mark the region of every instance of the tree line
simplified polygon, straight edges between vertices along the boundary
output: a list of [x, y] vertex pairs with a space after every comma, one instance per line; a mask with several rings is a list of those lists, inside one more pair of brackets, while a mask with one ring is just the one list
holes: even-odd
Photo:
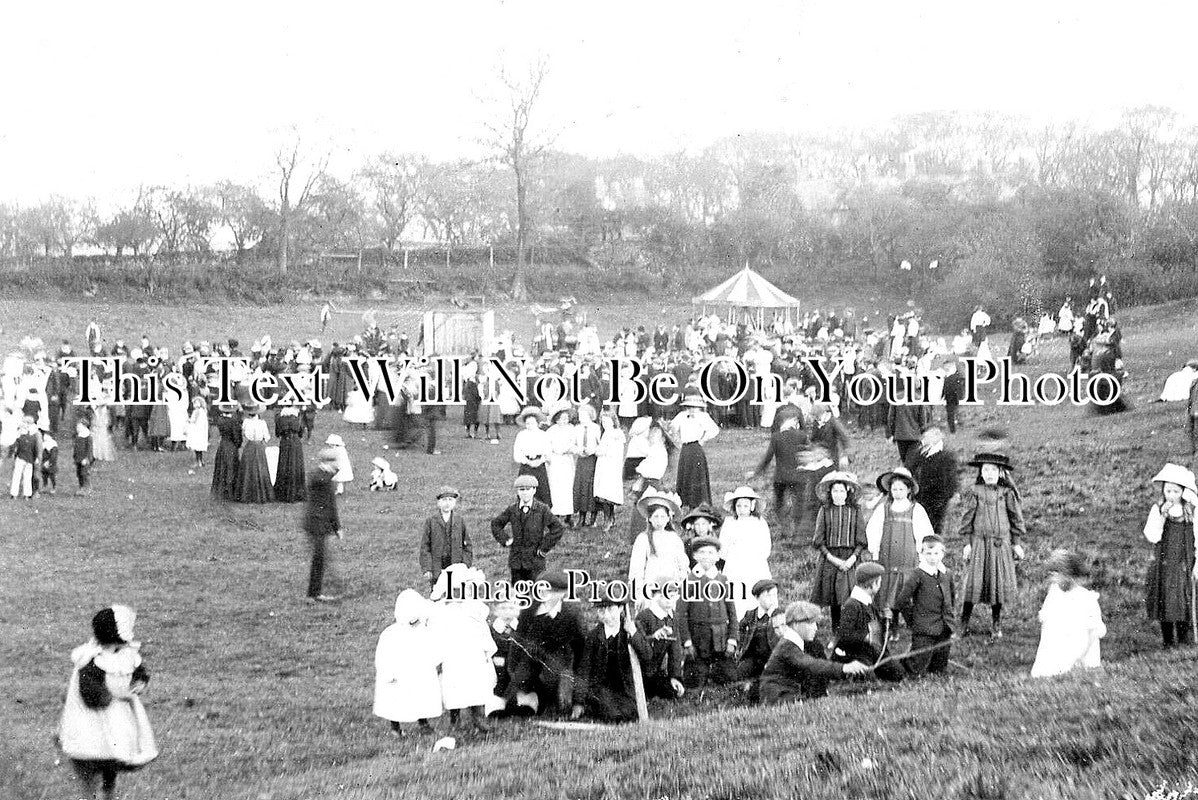
[[295, 137], [275, 152], [268, 184], [226, 182], [196, 187], [146, 186], [131, 201], [102, 217], [91, 202], [57, 196], [29, 206], [0, 205], [0, 258], [69, 256], [88, 244], [115, 255], [158, 253], [210, 255], [217, 240], [225, 242], [236, 258], [270, 256], [285, 273], [289, 260], [370, 249], [397, 255], [413, 238], [450, 248], [494, 244], [517, 247], [513, 294], [522, 295], [524, 250], [531, 243], [564, 248], [597, 269], [638, 270], [667, 279], [697, 265], [754, 266], [785, 286], [837, 283], [878, 286], [1026, 306], [1040, 298], [1054, 301], [1093, 273], [1106, 273], [1126, 293], [1198, 293], [1198, 129], [1167, 108], [1149, 106], [1126, 110], [1115, 124], [1103, 129], [1078, 123], [1036, 127], [1019, 118], [946, 112], [908, 115], [881, 127], [810, 134], [756, 133], [722, 139], [697, 152], [597, 158], [561, 151], [535, 122], [543, 69], [506, 84], [510, 100], [484, 134], [491, 158], [436, 161], [417, 153], [377, 153], [346, 176], [329, 170], [329, 155]]

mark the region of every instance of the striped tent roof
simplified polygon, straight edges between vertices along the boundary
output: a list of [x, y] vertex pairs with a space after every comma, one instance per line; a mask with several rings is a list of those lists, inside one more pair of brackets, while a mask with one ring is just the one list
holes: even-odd
[[745, 268], [714, 288], [691, 300], [694, 305], [720, 305], [762, 308], [797, 308], [800, 304], [799, 300], [782, 291], [746, 265]]

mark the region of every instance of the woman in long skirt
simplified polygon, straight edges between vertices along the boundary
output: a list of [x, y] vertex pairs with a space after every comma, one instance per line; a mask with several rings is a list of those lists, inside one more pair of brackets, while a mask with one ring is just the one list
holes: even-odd
[[[183, 391], [178, 393], [165, 392], [169, 431], [168, 438], [170, 451], [173, 451], [186, 448], [190, 401], [187, 393]], [[184, 383], [181, 372], [175, 372], [176, 378], [171, 379], [180, 381], [178, 385], [182, 387]]]
[[568, 525], [573, 527], [575, 468], [577, 440], [575, 427], [572, 423], [573, 412], [567, 408], [556, 412], [553, 416], [553, 423], [546, 433], [549, 443], [549, 456], [546, 466], [550, 489], [552, 512]]
[[477, 360], [466, 365], [463, 370], [463, 396], [465, 405], [463, 411], [463, 423], [467, 438], [477, 438], [480, 421], [481, 391], [481, 377]]
[[116, 450], [110, 428], [110, 409], [111, 395], [106, 392], [93, 407], [92, 443], [93, 447], [93, 462], [114, 462], [116, 458]]
[[1145, 538], [1154, 545], [1154, 557], [1147, 574], [1146, 599], [1148, 618], [1160, 623], [1164, 647], [1169, 648], [1178, 643], [1188, 644], [1193, 642], [1192, 625], [1192, 582], [1195, 578], [1196, 546], [1198, 531], [1198, 490], [1193, 473], [1185, 467], [1167, 463], [1152, 481], [1160, 490], [1160, 498], [1152, 507], [1143, 531]]
[[274, 486], [275, 499], [280, 502], [292, 503], [307, 500], [306, 481], [301, 423], [298, 408], [293, 405], [282, 409], [276, 422], [276, 435], [280, 438], [279, 455]]
[[579, 514], [579, 524], [583, 526], [593, 526], [597, 512], [594, 495], [594, 487], [597, 459], [597, 453], [601, 437], [600, 427], [594, 422], [594, 407], [584, 402], [579, 408], [579, 423], [575, 428], [575, 449], [577, 453], [573, 492], [573, 502], [575, 513]]
[[237, 407], [233, 404], [218, 405], [219, 412], [215, 423], [220, 439], [214, 462], [214, 470], [211, 490], [213, 495], [223, 500], [235, 500], [237, 480], [239, 472], [240, 458], [239, 454], [243, 439], [242, 434], [242, 424], [237, 414]]
[[169, 415], [167, 405], [161, 402], [156, 402], [151, 407], [148, 424], [148, 434], [151, 450], [161, 452], [171, 432]]
[[377, 380], [374, 369], [370, 367], [369, 362], [364, 362], [360, 365], [367, 380], [367, 390], [365, 394], [354, 379], [349, 382], [349, 390], [346, 396], [346, 404], [343, 414], [344, 421], [353, 425], [360, 425], [363, 429], [374, 421], [374, 409], [370, 400]]
[[539, 427], [545, 420], [545, 416], [538, 408], [528, 407], [521, 412], [517, 422], [525, 428], [518, 433], [513, 444], [513, 459], [518, 466], [518, 475], [530, 475], [536, 478], [538, 482], [535, 497], [548, 505], [552, 503], [546, 463], [549, 451], [549, 442], [546, 433]]
[[671, 424], [674, 440], [681, 446], [678, 459], [676, 489], [683, 507], [689, 509], [705, 503], [711, 504], [711, 494], [708, 464], [703, 445], [719, 434], [719, 428], [704, 409], [706, 405], [701, 397], [691, 394], [682, 403], [685, 410], [676, 416]]
[[601, 434], [596, 455], [593, 489], [593, 496], [597, 515], [600, 510], [606, 515], [605, 532], [610, 531], [614, 523], [615, 507], [623, 504], [624, 492], [623, 476], [625, 435], [611, 410], [605, 410], [600, 418], [601, 426]]
[[275, 499], [266, 452], [266, 443], [270, 437], [269, 430], [266, 423], [260, 416], [261, 407], [256, 404], [242, 407], [246, 418], [242, 424], [243, 443], [236, 487], [236, 501], [243, 503], [267, 503]]

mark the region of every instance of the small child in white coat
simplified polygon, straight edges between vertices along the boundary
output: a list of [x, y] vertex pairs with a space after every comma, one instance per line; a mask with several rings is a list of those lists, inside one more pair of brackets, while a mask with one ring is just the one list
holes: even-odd
[[442, 657], [427, 622], [432, 611], [431, 604], [413, 589], [406, 589], [398, 595], [395, 605], [395, 622], [380, 634], [375, 656], [376, 680], [372, 713], [390, 721], [393, 734], [402, 735], [401, 723], [419, 722], [421, 732], [432, 732], [430, 720], [441, 716], [442, 710], [440, 683], [438, 671]]
[[1084, 573], [1081, 560], [1076, 554], [1063, 550], [1056, 550], [1047, 562], [1050, 584], [1044, 603], [1039, 613], [1042, 629], [1040, 645], [1031, 672], [1031, 677], [1045, 677], [1064, 674], [1078, 668], [1094, 669], [1101, 668], [1100, 641], [1106, 633], [1097, 593], [1084, 587], [1081, 583]]
[[335, 449], [337, 453], [337, 471], [332, 480], [337, 484], [336, 494], [343, 494], [345, 490], [345, 484], [351, 482], [354, 478], [352, 467], [344, 441], [338, 434], [330, 434], [326, 440], [326, 446]]
[[487, 621], [489, 609], [483, 601], [475, 597], [473, 587], [485, 585], [485, 576], [481, 571], [459, 563], [451, 565], [441, 572], [430, 596], [434, 603], [434, 611], [430, 619], [430, 627], [441, 651], [441, 695], [443, 707], [449, 712], [452, 725], [462, 710], [469, 710], [473, 718], [473, 727], [483, 734], [491, 729], [486, 720], [486, 706], [493, 698], [497, 678], [492, 660], [497, 648]]
[[372, 469], [369, 491], [397, 491], [398, 477], [392, 470], [389, 462], [381, 457], [377, 457], [372, 460], [373, 471]]
[[186, 437], [187, 448], [193, 453], [195, 467], [200, 468], [204, 466], [204, 455], [209, 448], [210, 427], [206, 401], [201, 397], [195, 397], [192, 402], [187, 428]]

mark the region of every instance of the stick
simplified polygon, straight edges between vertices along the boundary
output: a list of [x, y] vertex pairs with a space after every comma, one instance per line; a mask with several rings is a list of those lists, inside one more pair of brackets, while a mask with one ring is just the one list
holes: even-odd
[[913, 656], [920, 655], [940, 649], [951, 645], [952, 640], [951, 639], [923, 648], [898, 655], [883, 658], [870, 668], [872, 671], [883, 665], [893, 662], [909, 658]]
[[1190, 610], [1191, 622], [1191, 631], [1194, 643], [1198, 645], [1198, 612], [1198, 586], [1198, 582], [1195, 582], [1191, 575], [1191, 606]]
[[630, 643], [628, 647], [638, 716], [639, 721], [644, 722], [649, 720], [649, 715], [642, 671], [639, 659]]

